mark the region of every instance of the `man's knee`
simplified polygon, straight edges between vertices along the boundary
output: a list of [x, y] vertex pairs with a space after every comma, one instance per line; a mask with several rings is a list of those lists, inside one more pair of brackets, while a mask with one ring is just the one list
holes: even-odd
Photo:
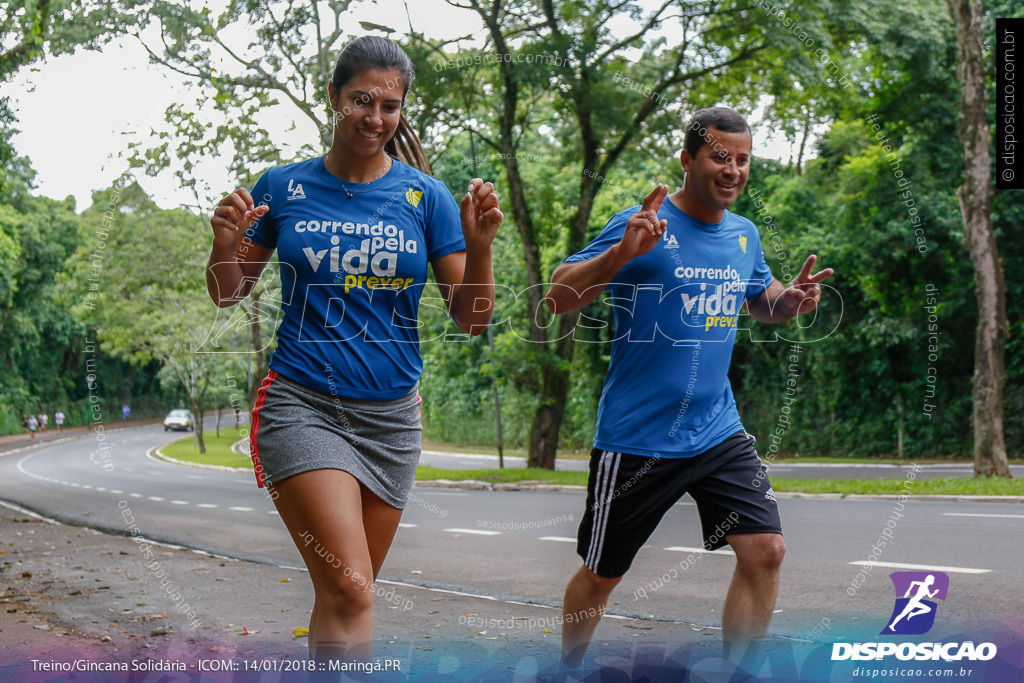
[[604, 593], [609, 593], [621, 582], [622, 577], [609, 578], [603, 577], [597, 574], [584, 565], [581, 568], [577, 575], [580, 581], [584, 583], [589, 592]]
[[749, 570], [772, 573], [778, 572], [786, 552], [785, 542], [781, 534], [754, 534], [747, 538], [744, 543], [733, 545], [737, 555], [737, 564]]

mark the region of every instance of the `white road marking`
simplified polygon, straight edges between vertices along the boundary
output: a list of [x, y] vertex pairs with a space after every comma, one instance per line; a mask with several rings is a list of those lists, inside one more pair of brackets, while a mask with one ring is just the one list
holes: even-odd
[[417, 524], [405, 523], [399, 523], [399, 528], [415, 528], [419, 526]]
[[153, 496], [149, 496], [148, 499], [155, 502], [163, 502], [165, 499], [161, 497]]
[[111, 489], [110, 492], [116, 494], [122, 494], [125, 493], [121, 490], [115, 489]]
[[994, 518], [1007, 518], [1024, 519], [1024, 515], [993, 514], [981, 513], [943, 513], [944, 516], [971, 517]]
[[205, 478], [204, 477], [196, 475], [185, 475], [187, 479], [188, 478], [198, 480], [202, 480]]
[[138, 493], [130, 493], [128, 494], [130, 497], [139, 498], [143, 498], [143, 495]]
[[177, 500], [173, 500], [172, 499], [171, 504], [180, 505], [189, 505], [188, 501]]
[[922, 571], [937, 571], [959, 573], [976, 574], [989, 573], [993, 570], [988, 569], [927, 565], [881, 562], [854, 561], [847, 563], [851, 565], [873, 565], [898, 569], [902, 569]]
[[236, 511], [253, 511], [253, 508], [249, 507], [243, 507], [238, 506], [234, 507], [230, 507], [229, 510]]
[[550, 536], [546, 536], [544, 537], [539, 537], [538, 540], [547, 541], [566, 542], [570, 542], [574, 543], [578, 540], [575, 538], [566, 537]]
[[275, 510], [270, 510], [269, 512], [268, 510], [268, 514], [275, 515], [279, 516], [279, 512]]
[[198, 504], [197, 507], [202, 508], [210, 508], [208, 509], [216, 508], [219, 506], [215, 504], [202, 503], [204, 504]]
[[725, 548], [713, 551], [709, 551], [702, 547], [673, 546], [664, 548], [663, 550], [680, 552], [701, 553], [707, 553], [717, 555], [728, 555], [733, 556], [736, 554], [732, 550]]
[[443, 530], [447, 532], [489, 536], [501, 535], [501, 531], [494, 531], [458, 528], [449, 528]]

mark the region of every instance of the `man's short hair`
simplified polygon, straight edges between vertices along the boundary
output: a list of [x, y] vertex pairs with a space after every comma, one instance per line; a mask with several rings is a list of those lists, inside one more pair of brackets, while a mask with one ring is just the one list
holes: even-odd
[[713, 107], [699, 110], [695, 112], [686, 129], [684, 140], [684, 148], [692, 157], [696, 157], [699, 150], [704, 144], [709, 142], [709, 128], [715, 128], [724, 132], [732, 133], [745, 131], [752, 135], [751, 129], [743, 117], [733, 110], [723, 107]]

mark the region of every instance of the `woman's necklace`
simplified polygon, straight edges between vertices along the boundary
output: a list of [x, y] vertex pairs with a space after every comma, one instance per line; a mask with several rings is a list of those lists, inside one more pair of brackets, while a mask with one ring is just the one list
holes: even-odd
[[[385, 175], [392, 165], [391, 157], [385, 153], [385, 164], [383, 170], [372, 180], [364, 184], [365, 185], [354, 192], [349, 191], [347, 187], [339, 176], [338, 180], [350, 201], [356, 194], [357, 194], [363, 190], [371, 184]], [[324, 160], [325, 160], [325, 166], [327, 162], [327, 156], [325, 153]]]

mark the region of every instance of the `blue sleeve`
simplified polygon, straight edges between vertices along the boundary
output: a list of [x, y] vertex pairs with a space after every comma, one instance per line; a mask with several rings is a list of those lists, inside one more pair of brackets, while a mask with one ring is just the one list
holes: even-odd
[[438, 180], [425, 186], [429, 193], [425, 200], [427, 212], [424, 230], [426, 237], [427, 254], [429, 262], [454, 252], [465, 249], [465, 242], [462, 230], [459, 208], [446, 186]]
[[565, 259], [566, 262], [575, 262], [588, 260], [602, 254], [620, 241], [629, 218], [637, 212], [638, 207], [631, 208], [615, 214], [608, 222], [600, 234], [583, 250]]
[[259, 179], [253, 188], [251, 193], [255, 206], [266, 205], [271, 209], [246, 231], [246, 236], [252, 241], [261, 246], [273, 249], [277, 247], [278, 228], [274, 215], [274, 204], [270, 184], [270, 171], [268, 170]]
[[[745, 290], [745, 300], [751, 300], [757, 298], [771, 283], [773, 279], [770, 269], [766, 262], [759, 236], [754, 242], [757, 248], [757, 253], [755, 257], [754, 269]], [[755, 235], [758, 234], [755, 228]]]

